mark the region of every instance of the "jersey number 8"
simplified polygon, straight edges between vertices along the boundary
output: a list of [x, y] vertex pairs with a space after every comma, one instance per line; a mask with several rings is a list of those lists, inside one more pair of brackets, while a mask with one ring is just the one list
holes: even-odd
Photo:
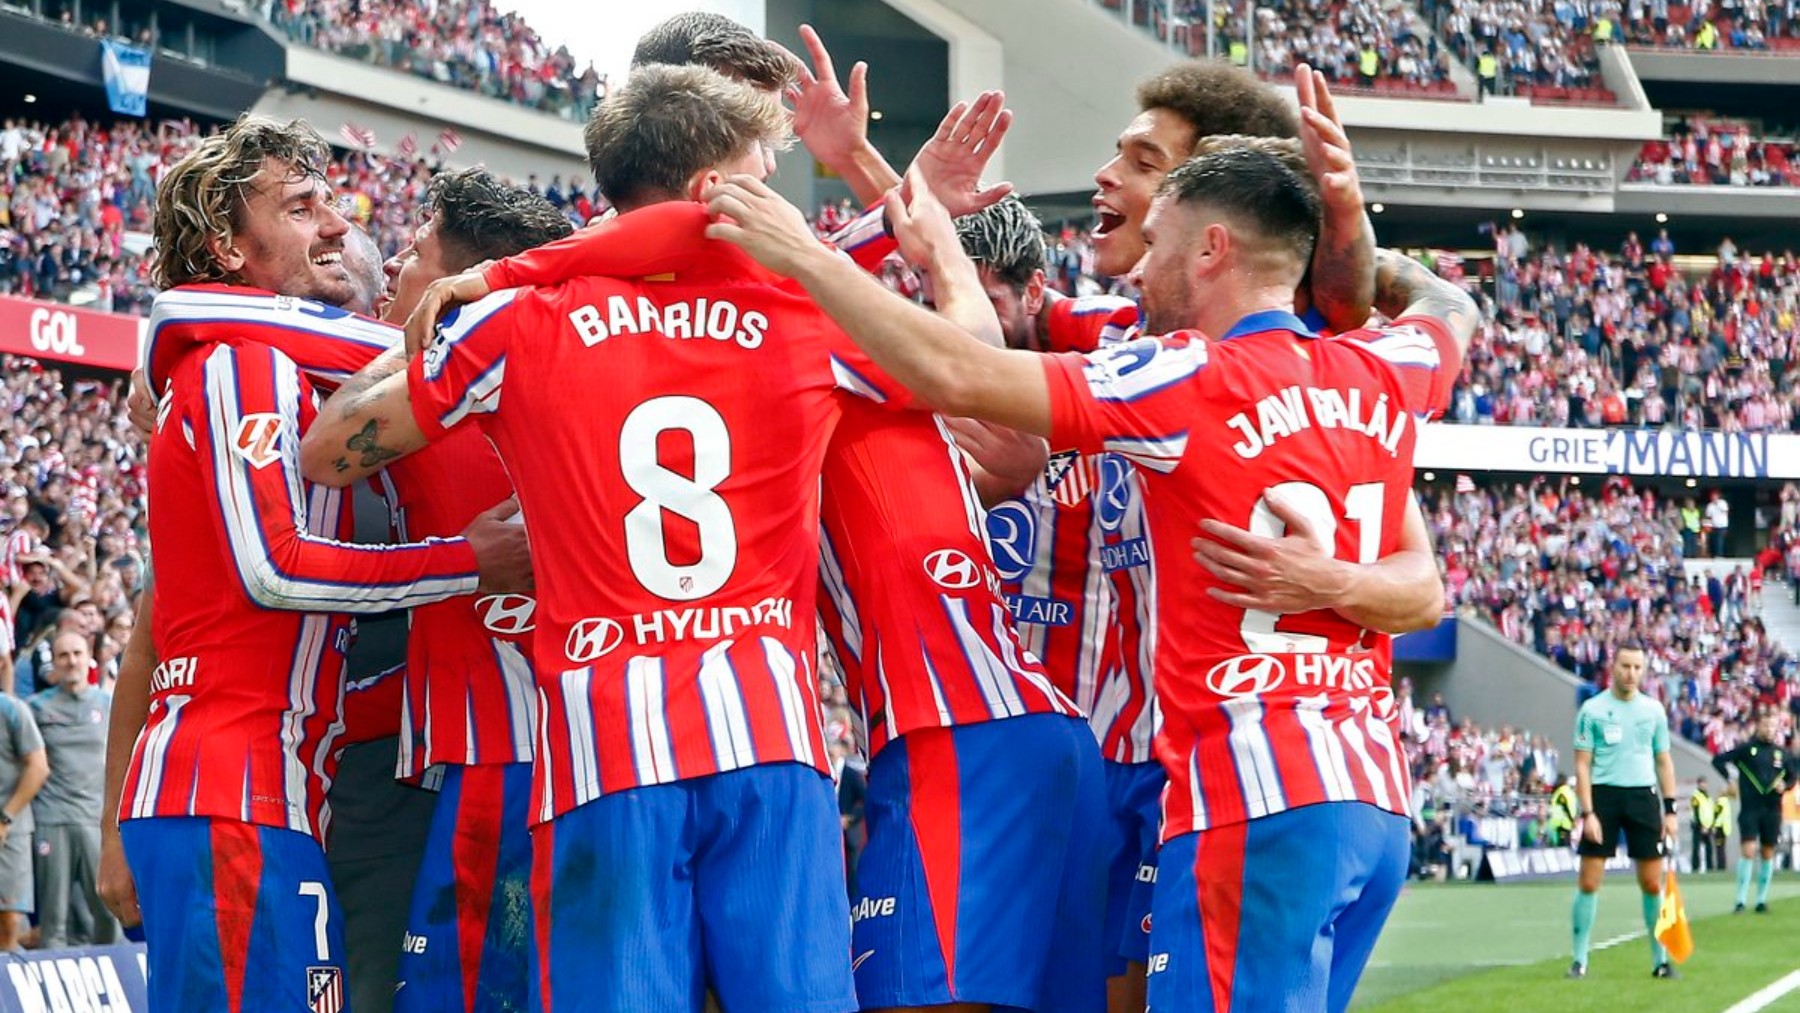
[[[734, 571], [738, 548], [735, 524], [726, 501], [714, 490], [730, 476], [731, 446], [725, 419], [707, 401], [687, 396], [663, 396], [643, 402], [626, 417], [620, 431], [619, 463], [624, 481], [642, 499], [623, 517], [628, 560], [635, 577], [646, 590], [669, 601], [693, 601], [719, 591]], [[664, 512], [691, 523], [698, 532], [698, 559], [689, 563], [674, 563], [669, 558]], [[692, 440], [693, 477], [670, 470], [658, 460], [658, 440], [666, 432], [684, 432]]]

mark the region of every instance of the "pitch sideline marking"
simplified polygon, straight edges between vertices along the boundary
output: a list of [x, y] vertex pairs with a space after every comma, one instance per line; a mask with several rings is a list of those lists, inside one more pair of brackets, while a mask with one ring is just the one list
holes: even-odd
[[1641, 938], [1646, 934], [1644, 930], [1640, 929], [1625, 934], [1613, 937], [1591, 946], [1590, 951], [1605, 950]]
[[1800, 988], [1800, 969], [1790, 973], [1729, 1007], [1724, 1013], [1757, 1013], [1789, 993]]

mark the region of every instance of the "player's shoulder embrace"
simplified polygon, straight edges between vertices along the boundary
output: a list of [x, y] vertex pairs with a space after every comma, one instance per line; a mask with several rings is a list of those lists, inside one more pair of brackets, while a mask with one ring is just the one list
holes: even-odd
[[1086, 356], [1083, 377], [1096, 398], [1108, 401], [1132, 401], [1151, 395], [1194, 377], [1208, 365], [1210, 343], [1196, 332], [1183, 331], [1157, 337], [1145, 337], [1104, 347]]

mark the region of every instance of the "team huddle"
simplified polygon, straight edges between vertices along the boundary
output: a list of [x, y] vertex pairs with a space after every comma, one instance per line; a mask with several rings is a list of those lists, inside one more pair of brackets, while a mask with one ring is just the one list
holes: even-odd
[[[438, 176], [411, 245], [383, 267], [371, 241], [333, 209], [323, 141], [306, 125], [240, 119], [172, 168], [157, 190], [158, 283], [145, 351], [154, 593], [119, 678], [108, 772], [110, 903], [145, 929], [153, 1010], [346, 1010], [344, 921], [325, 861], [326, 795], [346, 741], [400, 729], [399, 778], [441, 792], [410, 908], [394, 1008], [409, 1011], [602, 1010], [850, 1011], [950, 1007], [1059, 1011], [1344, 1010], [1406, 874], [1410, 788], [1395, 726], [1388, 636], [1436, 622], [1443, 594], [1411, 486], [1416, 423], [1444, 406], [1476, 318], [1465, 293], [1374, 242], [1350, 150], [1321, 77], [1298, 73], [1299, 108], [1233, 66], [1194, 61], [1153, 76], [1096, 183], [1098, 271], [1130, 279], [1141, 300], [1062, 296], [1046, 287], [1043, 230], [1021, 202], [979, 177], [1012, 120], [998, 92], [956, 106], [901, 176], [867, 142], [863, 66], [841, 87], [819, 38], [804, 28], [811, 66], [723, 17], [683, 14], [640, 40], [631, 77], [598, 107], [585, 132], [590, 171], [615, 215], [576, 232], [541, 198], [477, 168]], [[840, 671], [868, 763], [867, 841], [850, 898], [819, 680]], [[868, 209], [826, 243], [765, 181], [794, 134]], [[403, 692], [393, 706], [367, 704], [344, 681], [354, 615], [411, 609]], [[390, 498], [393, 544], [352, 545], [349, 487], [367, 479]], [[896, 252], [925, 280], [925, 305], [894, 294], [872, 274]]]

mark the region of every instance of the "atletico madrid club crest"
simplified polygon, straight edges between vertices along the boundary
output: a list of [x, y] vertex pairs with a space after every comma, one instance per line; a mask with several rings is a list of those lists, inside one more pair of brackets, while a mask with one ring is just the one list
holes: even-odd
[[307, 972], [307, 996], [310, 1013], [342, 1013], [345, 1003], [342, 970], [336, 967], [308, 967]]

